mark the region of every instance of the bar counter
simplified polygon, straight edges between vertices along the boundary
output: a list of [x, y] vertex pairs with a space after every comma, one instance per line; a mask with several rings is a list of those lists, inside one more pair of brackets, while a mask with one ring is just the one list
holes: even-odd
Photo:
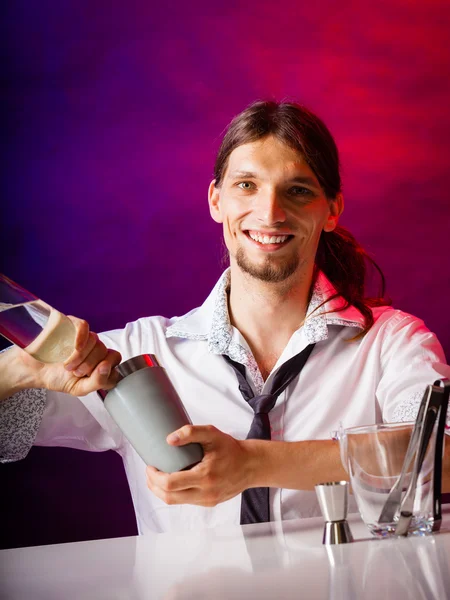
[[355, 541], [351, 543], [326, 547], [322, 545], [323, 520], [318, 518], [221, 528], [176, 534], [170, 533], [15, 549], [0, 551], [0, 598], [11, 600], [62, 600], [235, 599], [287, 599], [294, 598], [348, 600], [364, 598], [381, 600], [428, 599], [450, 599], [450, 506], [445, 506], [442, 532], [429, 536], [377, 540], [371, 537], [358, 515], [349, 515], [349, 522]]

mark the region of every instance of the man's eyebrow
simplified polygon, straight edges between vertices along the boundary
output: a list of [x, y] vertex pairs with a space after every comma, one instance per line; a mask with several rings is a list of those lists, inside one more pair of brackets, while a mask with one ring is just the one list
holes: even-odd
[[312, 177], [308, 176], [297, 176], [290, 179], [289, 178], [289, 182], [296, 183], [311, 185], [311, 186], [320, 187], [320, 185], [316, 179]]
[[[290, 183], [305, 184], [317, 187], [320, 187], [320, 185], [316, 179], [312, 177], [308, 176], [302, 176], [298, 175], [286, 180]], [[258, 177], [256, 173], [248, 171], [243, 171], [237, 170], [230, 173], [230, 177], [235, 179], [236, 178], [243, 178], [254, 179]]]
[[236, 170], [231, 173], [230, 172], [230, 177], [235, 178], [257, 178], [257, 176], [254, 172]]

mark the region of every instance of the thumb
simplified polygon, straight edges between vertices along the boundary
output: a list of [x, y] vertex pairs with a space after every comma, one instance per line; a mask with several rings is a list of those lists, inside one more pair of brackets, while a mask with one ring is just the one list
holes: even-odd
[[214, 444], [221, 432], [215, 427], [211, 425], [202, 426], [186, 425], [181, 428], [173, 432], [167, 436], [166, 440], [170, 445], [177, 446], [182, 446], [191, 443], [199, 443], [206, 448], [206, 447], [210, 447]]

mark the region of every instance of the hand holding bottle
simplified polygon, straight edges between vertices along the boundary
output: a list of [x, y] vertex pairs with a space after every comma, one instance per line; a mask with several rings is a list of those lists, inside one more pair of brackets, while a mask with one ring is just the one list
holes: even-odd
[[16, 284], [5, 276], [0, 275], [0, 333], [16, 345], [0, 356], [0, 398], [4, 398], [21, 389], [40, 387], [76, 395], [83, 395], [101, 388], [109, 389], [117, 383], [118, 375], [113, 368], [121, 362], [121, 354], [107, 348], [90, 329], [86, 321], [64, 315]]
[[68, 317], [73, 324], [76, 332], [74, 351], [64, 363], [43, 363], [35, 359], [21, 348], [14, 346], [6, 352], [0, 355], [0, 399], [5, 398], [22, 389], [31, 388], [45, 388], [51, 390], [63, 392], [78, 396], [82, 396], [99, 389], [112, 389], [120, 378], [114, 368], [121, 362], [121, 356], [119, 352], [107, 348], [98, 338], [96, 334], [90, 331], [86, 321], [72, 317]]
[[63, 392], [78, 396], [82, 396], [99, 389], [111, 389], [117, 383], [119, 376], [114, 369], [121, 361], [121, 356], [119, 352], [109, 349], [100, 341], [95, 333], [89, 331], [89, 327], [86, 321], [72, 317], [68, 317], [74, 325], [76, 333], [74, 351], [64, 363], [43, 363], [35, 359], [21, 348], [14, 346], [6, 352], [0, 355], [0, 399], [3, 399], [22, 389], [31, 388], [45, 388], [51, 390]]

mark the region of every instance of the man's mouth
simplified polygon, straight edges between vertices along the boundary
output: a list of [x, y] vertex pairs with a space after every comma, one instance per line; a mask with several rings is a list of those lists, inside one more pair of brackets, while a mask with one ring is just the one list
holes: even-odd
[[279, 247], [284, 246], [294, 236], [290, 234], [285, 234], [277, 232], [262, 232], [255, 230], [246, 230], [244, 233], [252, 240], [257, 243], [264, 246], [268, 246]]

